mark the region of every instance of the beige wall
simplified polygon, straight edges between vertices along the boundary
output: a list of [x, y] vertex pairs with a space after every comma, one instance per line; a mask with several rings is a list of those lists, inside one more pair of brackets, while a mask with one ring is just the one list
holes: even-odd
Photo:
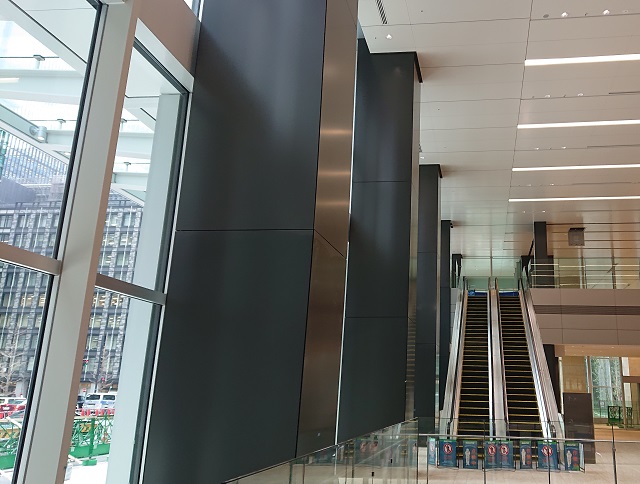
[[[611, 307], [620, 306], [640, 306], [640, 290], [634, 289], [532, 289], [531, 293], [535, 306], [555, 306], [553, 314], [540, 314], [537, 310], [536, 317], [544, 344], [585, 345], [640, 345], [640, 315], [619, 314]], [[591, 314], [569, 314], [561, 310], [561, 306], [597, 306], [610, 308], [594, 308]]]
[[562, 359], [562, 377], [563, 391], [570, 393], [587, 393], [587, 378], [585, 361], [585, 357], [575, 356], [564, 356]]

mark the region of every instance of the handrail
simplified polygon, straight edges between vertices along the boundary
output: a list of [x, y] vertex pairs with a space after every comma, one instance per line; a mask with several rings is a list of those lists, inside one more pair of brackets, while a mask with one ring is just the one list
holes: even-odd
[[447, 377], [445, 396], [456, 396], [451, 398], [445, 398], [444, 401], [443, 409], [440, 415], [440, 432], [448, 433], [457, 431], [457, 429], [450, 428], [452, 423], [457, 426], [458, 405], [459, 401], [462, 361], [462, 349], [464, 346], [464, 328], [466, 317], [466, 310], [468, 293], [467, 284], [467, 279], [463, 277], [462, 284], [458, 284], [458, 294], [455, 313], [450, 356]]
[[[553, 389], [550, 385], [551, 378], [545, 355], [541, 337], [534, 310], [530, 290], [525, 290], [519, 280], [519, 293], [525, 325], [525, 329], [532, 367], [542, 426], [544, 438], [551, 438], [562, 437], [564, 433], [561, 417], [558, 411]], [[558, 422], [558, 428], [552, 423]]]
[[[314, 455], [331, 449], [335, 449], [341, 447], [354, 443], [356, 440], [363, 439], [371, 435], [382, 434], [390, 429], [397, 428], [410, 423], [416, 423], [415, 436], [418, 437], [418, 418], [414, 418], [409, 420], [408, 420], [385, 427], [347, 440], [327, 447], [322, 448], [294, 458], [268, 466], [264, 468], [239, 476], [223, 481], [222, 484], [231, 484], [268, 471], [287, 464], [291, 465], [301, 461]], [[381, 449], [377, 452], [368, 456], [367, 459], [370, 459], [382, 454], [387, 449]]]
[[500, 321], [499, 290], [497, 278], [495, 284], [495, 289], [492, 290], [491, 303], [491, 328], [490, 337], [492, 352], [492, 357], [491, 378], [493, 397], [493, 404], [495, 436], [500, 437], [506, 437], [506, 421], [508, 417], [504, 368], [504, 353], [502, 350], [502, 335]]

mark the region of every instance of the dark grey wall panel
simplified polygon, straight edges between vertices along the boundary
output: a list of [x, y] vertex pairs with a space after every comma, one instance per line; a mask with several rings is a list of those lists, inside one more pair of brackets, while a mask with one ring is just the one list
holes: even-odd
[[309, 303], [304, 360], [297, 454], [302, 455], [334, 444], [335, 438], [343, 323], [344, 286], [346, 265], [346, 259], [318, 234], [314, 233], [311, 279], [309, 291]]
[[352, 191], [348, 287], [346, 302], [346, 317], [390, 317], [407, 316], [408, 307], [409, 258], [411, 199], [411, 182], [386, 182], [384, 183], [354, 183]]
[[[293, 457], [295, 453], [301, 385], [310, 270], [312, 231], [275, 231], [177, 232], [175, 243], [151, 418], [144, 482], [153, 484], [174, 482], [177, 463], [182, 482], [199, 483], [217, 482]], [[183, 419], [176, 425], [177, 396], [186, 394], [198, 402], [194, 408], [193, 419]], [[306, 267], [299, 262], [304, 260], [310, 262]]]
[[419, 201], [417, 301], [416, 326], [416, 371], [415, 416], [435, 420], [436, 404], [436, 395], [439, 391], [438, 378], [440, 332], [440, 280], [442, 272], [440, 266], [440, 234], [441, 230], [440, 211], [440, 172], [439, 165], [419, 165]]
[[[324, 50], [325, 0], [280, 0], [267, 2], [254, 0], [217, 0], [205, 2], [197, 58], [195, 81], [182, 183], [189, 190], [182, 190], [179, 209], [178, 230], [312, 228], [314, 219]], [[208, 202], [203, 210], [203, 199]]]
[[450, 279], [451, 275], [450, 268], [450, 246], [451, 224], [451, 220], [441, 220], [440, 241], [440, 321], [439, 364], [439, 397], [440, 409], [442, 409], [444, 401], [450, 353], [451, 329], [451, 300]]
[[370, 56], [365, 40], [360, 40], [358, 44], [358, 71], [356, 95], [356, 112], [354, 141], [353, 182], [382, 181], [410, 181], [412, 177], [412, 163], [399, 163], [398, 160], [411, 160], [413, 145], [414, 60], [415, 53], [375, 54]]
[[405, 372], [407, 328], [407, 318], [345, 318], [344, 346], [350, 350], [343, 353], [343, 374], [352, 375], [347, 384], [342, 383], [340, 406], [338, 440], [342, 441], [404, 420]]

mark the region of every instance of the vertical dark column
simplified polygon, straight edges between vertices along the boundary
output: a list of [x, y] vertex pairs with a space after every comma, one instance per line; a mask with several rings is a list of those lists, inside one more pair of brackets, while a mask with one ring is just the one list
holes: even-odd
[[534, 222], [534, 258], [536, 266], [534, 273], [533, 284], [538, 287], [554, 287], [554, 272], [552, 264], [554, 259], [548, 255], [547, 238], [547, 225], [545, 221]]
[[430, 431], [435, 424], [438, 384], [438, 368], [440, 305], [440, 184], [441, 173], [439, 165], [420, 165], [419, 170], [418, 249], [417, 315], [415, 416], [423, 418], [424, 426], [421, 430]]
[[451, 284], [449, 266], [450, 268], [450, 242], [451, 220], [441, 220], [440, 231], [440, 328], [439, 369], [439, 408], [442, 409], [444, 401], [450, 351], [451, 327]]
[[555, 354], [555, 346], [552, 344], [544, 344], [543, 346], [548, 367], [550, 374], [551, 381], [557, 405], [559, 409], [562, 407], [561, 403], [560, 380], [558, 358]]
[[[356, 35], [356, 23], [348, 0], [216, 0], [204, 6], [168, 293], [159, 350], [143, 482], [148, 484], [169, 484], [177, 480], [194, 484], [219, 482], [292, 458], [297, 454], [330, 445], [335, 439], [349, 212]], [[190, 416], [175, 417], [180, 408], [177, 395], [195, 402]]]
[[405, 390], [407, 349], [410, 297], [410, 252], [413, 176], [417, 158], [414, 140], [416, 78], [413, 53], [371, 55], [364, 39], [359, 39], [358, 49], [351, 219], [338, 436], [340, 441], [402, 421], [405, 416]]

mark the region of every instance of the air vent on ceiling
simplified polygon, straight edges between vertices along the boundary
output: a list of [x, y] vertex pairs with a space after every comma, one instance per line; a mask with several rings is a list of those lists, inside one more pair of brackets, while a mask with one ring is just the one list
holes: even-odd
[[640, 91], [619, 91], [617, 92], [609, 92], [609, 95], [627, 95], [636, 94], [640, 94]]
[[619, 148], [636, 147], [640, 147], [640, 144], [618, 144], [616, 145], [589, 145], [586, 147], [587, 149], [614, 148]]
[[585, 242], [584, 233], [585, 227], [581, 227], [579, 228], [570, 228], [568, 232], [568, 246], [585, 246]]
[[380, 17], [383, 25], [387, 25], [388, 23], [385, 9], [382, 0], [376, 0], [376, 2]]

